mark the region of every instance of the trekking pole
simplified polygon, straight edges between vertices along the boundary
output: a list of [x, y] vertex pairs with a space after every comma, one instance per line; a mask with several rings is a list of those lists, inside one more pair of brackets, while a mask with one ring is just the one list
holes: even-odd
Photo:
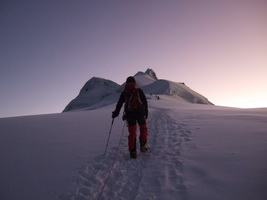
[[108, 146], [111, 133], [114, 120], [114, 117], [112, 120], [110, 129], [108, 138], [105, 150], [104, 155], [105, 157], [107, 150], [107, 148]]

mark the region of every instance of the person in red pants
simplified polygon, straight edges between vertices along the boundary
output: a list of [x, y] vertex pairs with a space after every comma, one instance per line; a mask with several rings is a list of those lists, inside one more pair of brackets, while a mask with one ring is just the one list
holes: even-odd
[[136, 136], [137, 124], [139, 125], [140, 133], [139, 139], [140, 143], [140, 152], [147, 152], [148, 150], [147, 145], [146, 147], [147, 141], [147, 136], [148, 134], [146, 120], [148, 116], [148, 109], [147, 100], [144, 93], [141, 89], [137, 87], [134, 77], [131, 76], [126, 79], [126, 84], [124, 90], [121, 94], [119, 99], [117, 103], [115, 111], [112, 112], [112, 118], [116, 118], [119, 114], [122, 106], [124, 103], [124, 112], [123, 119], [127, 121], [129, 134], [128, 139], [128, 145], [130, 153], [130, 157], [134, 159], [137, 158], [136, 145]]

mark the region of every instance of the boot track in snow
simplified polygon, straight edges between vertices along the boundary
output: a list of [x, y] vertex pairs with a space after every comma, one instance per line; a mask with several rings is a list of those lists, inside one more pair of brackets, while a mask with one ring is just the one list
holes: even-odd
[[183, 172], [183, 164], [181, 160], [182, 144], [190, 140], [190, 136], [191, 132], [188, 128], [186, 124], [175, 121], [171, 116], [171, 110], [163, 109], [158, 109], [151, 112], [148, 122], [148, 134], [149, 132], [148, 142], [151, 152], [143, 153], [138, 153], [138, 159], [130, 159], [128, 149], [128, 143], [127, 139], [128, 133], [124, 133], [124, 137], [119, 148], [119, 151], [110, 175], [103, 192], [99, 198], [100, 190], [104, 183], [113, 161], [116, 149], [108, 152], [106, 156], [97, 156], [92, 163], [86, 166], [79, 172], [79, 176], [75, 182], [74, 187], [76, 189], [69, 194], [61, 196], [61, 199], [76, 200], [99, 199], [103, 200], [116, 199], [127, 200], [170, 199], [175, 196], [178, 199], [186, 199], [187, 195], [187, 189], [184, 183]]

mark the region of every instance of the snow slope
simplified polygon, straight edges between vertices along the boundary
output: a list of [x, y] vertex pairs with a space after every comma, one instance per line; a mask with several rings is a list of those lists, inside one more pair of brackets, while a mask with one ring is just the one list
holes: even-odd
[[150, 153], [140, 154], [137, 160], [130, 160], [127, 150], [127, 131], [121, 118], [115, 119], [106, 156], [103, 156], [111, 123], [111, 114], [116, 104], [109, 105], [98, 109], [86, 111], [24, 117], [6, 118], [0, 119], [0, 200], [20, 200], [91, 199], [125, 199], [145, 200], [149, 199], [214, 200], [265, 200], [267, 195], [266, 187], [267, 183], [267, 109], [243, 109], [227, 108], [208, 105], [181, 103], [164, 94], [160, 100], [149, 95], [149, 116], [148, 120]]

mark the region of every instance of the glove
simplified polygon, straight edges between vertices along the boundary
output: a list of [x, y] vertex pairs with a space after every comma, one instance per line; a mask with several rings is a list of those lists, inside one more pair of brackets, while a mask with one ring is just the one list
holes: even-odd
[[112, 118], [116, 118], [119, 114], [119, 112], [115, 110], [115, 111], [112, 112]]

